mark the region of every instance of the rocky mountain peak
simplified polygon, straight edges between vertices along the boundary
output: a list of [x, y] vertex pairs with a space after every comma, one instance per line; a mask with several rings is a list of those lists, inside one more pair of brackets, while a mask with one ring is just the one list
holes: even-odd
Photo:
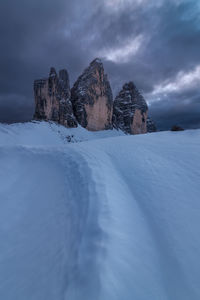
[[147, 104], [144, 98], [138, 90], [133, 82], [132, 81], [128, 83], [125, 83], [120, 93], [119, 94], [118, 98], [122, 97], [124, 102], [129, 101], [136, 107], [140, 108], [143, 112], [145, 112], [149, 109], [148, 108]]
[[67, 127], [76, 127], [77, 123], [73, 114], [72, 105], [70, 99], [71, 94], [70, 89], [69, 78], [67, 70], [61, 70], [58, 77], [56, 70], [52, 67], [50, 70], [49, 77], [46, 79], [40, 80], [36, 80], [34, 84], [35, 106], [35, 113], [34, 118], [37, 120], [50, 120], [55, 121]]
[[59, 71], [59, 79], [64, 82], [68, 84], [69, 84], [69, 77], [68, 73], [66, 69], [63, 69]]
[[131, 91], [136, 89], [136, 87], [132, 81], [128, 82], [130, 83], [125, 83], [123, 86], [123, 90], [126, 90]]
[[122, 89], [117, 96], [114, 102], [113, 109], [113, 126], [118, 129], [120, 129], [125, 132], [131, 134], [145, 133], [147, 130], [146, 124], [148, 107], [146, 101], [138, 90], [133, 82], [129, 82], [124, 85]]
[[105, 73], [103, 64], [100, 58], [95, 58], [78, 78], [70, 91], [70, 82], [68, 73], [66, 69], [62, 69], [57, 73], [55, 68], [51, 67], [48, 79], [39, 79], [34, 82], [34, 87], [35, 101], [36, 105], [34, 118], [38, 120], [52, 120], [68, 127], [76, 127], [78, 123], [83, 127], [91, 131], [95, 131], [114, 128], [123, 130], [125, 133], [132, 134], [144, 133], [155, 130], [152, 120], [147, 121], [148, 107], [146, 101], [132, 81], [124, 84], [121, 90], [113, 103], [113, 97], [111, 87], [107, 75]]
[[104, 71], [104, 67], [100, 59], [96, 59], [91, 62], [88, 68], [86, 68], [75, 83], [71, 91], [71, 98], [74, 110], [75, 115], [80, 125], [90, 130], [100, 130], [107, 129], [112, 127], [112, 108], [113, 100], [112, 91], [107, 76]]
[[57, 73], [54, 67], [51, 67], [50, 69], [49, 78], [52, 77], [57, 77]]
[[[80, 83], [80, 80], [88, 81], [93, 79], [94, 81], [95, 74], [99, 75], [101, 79], [103, 74], [104, 76], [107, 74], [104, 74], [104, 69], [103, 64], [100, 59], [96, 58], [90, 64], [83, 72], [79, 77], [77, 81], [79, 80]], [[89, 82], [88, 83], [89, 85]]]
[[58, 85], [59, 93], [61, 97], [61, 98], [65, 100], [70, 99], [71, 95], [70, 86], [69, 76], [67, 70], [65, 69], [63, 69], [59, 71], [59, 80]]
[[90, 64], [90, 66], [98, 65], [102, 65], [103, 67], [103, 64], [100, 58], [95, 58]]

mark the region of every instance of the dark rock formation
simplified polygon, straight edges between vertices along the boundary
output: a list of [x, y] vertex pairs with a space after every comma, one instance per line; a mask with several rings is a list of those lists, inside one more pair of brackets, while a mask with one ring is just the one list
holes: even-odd
[[145, 100], [132, 82], [124, 84], [123, 88], [115, 99], [113, 107], [113, 125], [115, 129], [120, 129], [126, 133], [131, 134], [138, 134], [147, 132], [147, 119], [148, 107]]
[[77, 123], [73, 114], [72, 105], [70, 99], [71, 94], [70, 89], [69, 78], [68, 74], [66, 70], [61, 70], [58, 77], [55, 69], [51, 68], [48, 80], [46, 79], [36, 80], [34, 83], [35, 107], [35, 112], [34, 119], [39, 120], [50, 120], [55, 121], [67, 127], [76, 127]]
[[173, 125], [171, 129], [171, 131], [183, 131], [185, 130], [181, 127], [177, 125]]
[[75, 83], [71, 91], [71, 99], [75, 115], [78, 122], [81, 126], [89, 130], [94, 131], [107, 129], [112, 128], [112, 118], [113, 100], [112, 91], [107, 76], [104, 72], [103, 64], [99, 59], [95, 59], [90, 65], [83, 73], [78, 79]]
[[149, 117], [147, 119], [147, 132], [150, 133], [158, 131], [157, 130], [156, 126], [152, 119]]
[[76, 81], [72, 89], [70, 91], [69, 77], [66, 70], [61, 70], [58, 75], [55, 69], [51, 68], [49, 76], [47, 79], [36, 80], [34, 83], [35, 105], [35, 112], [34, 119], [39, 120], [51, 120], [68, 127], [77, 127], [78, 122], [83, 127], [91, 131], [95, 131], [114, 128], [119, 129], [128, 134], [137, 134], [156, 131], [156, 128], [152, 120], [147, 119], [148, 108], [145, 100], [132, 82], [126, 83], [114, 102], [111, 88], [106, 74], [105, 74], [103, 65], [100, 59], [95, 59]]

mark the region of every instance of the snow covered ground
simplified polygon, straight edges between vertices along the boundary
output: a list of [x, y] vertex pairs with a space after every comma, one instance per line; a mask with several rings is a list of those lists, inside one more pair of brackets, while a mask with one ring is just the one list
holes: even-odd
[[80, 126], [77, 128], [70, 128], [70, 129], [52, 122], [41, 122], [33, 121], [35, 122], [23, 123], [17, 123], [9, 125], [3, 124], [0, 123], [0, 145], [23, 145], [40, 146], [38, 145], [47, 146], [58, 146], [69, 143], [74, 143], [91, 140], [104, 138], [108, 138], [118, 136], [122, 136], [126, 135], [121, 131], [113, 130], [102, 131], [96, 132], [90, 132], [86, 130]]
[[74, 129], [67, 129], [52, 123], [43, 122], [8, 125], [0, 125], [0, 299], [5, 300], [160, 300], [200, 300], [200, 259], [200, 129], [181, 132], [165, 132], [134, 136], [126, 136], [117, 131], [95, 132], [88, 132], [82, 128]]

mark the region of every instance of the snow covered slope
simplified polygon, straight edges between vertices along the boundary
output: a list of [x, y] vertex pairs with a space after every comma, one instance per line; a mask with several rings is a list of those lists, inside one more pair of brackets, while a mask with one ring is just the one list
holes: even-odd
[[63, 126], [56, 124], [52, 122], [40, 122], [35, 121], [27, 123], [18, 123], [9, 125], [5, 124], [0, 124], [0, 145], [26, 145], [37, 146], [41, 145], [50, 146], [57, 146], [69, 143], [73, 143], [90, 140], [110, 137], [121, 136], [125, 135], [122, 131], [112, 130], [94, 132], [88, 131], [80, 126], [77, 128], [67, 128]]
[[[200, 264], [199, 260], [200, 242], [200, 130], [180, 132], [166, 132], [135, 136], [124, 136], [118, 132], [109, 132], [89, 133], [81, 128], [69, 130], [53, 124], [43, 123], [0, 125], [0, 246], [0, 299], [9, 300], [126, 300], [200, 300]], [[73, 135], [74, 141], [84, 141], [81, 143], [66, 143], [66, 135]]]

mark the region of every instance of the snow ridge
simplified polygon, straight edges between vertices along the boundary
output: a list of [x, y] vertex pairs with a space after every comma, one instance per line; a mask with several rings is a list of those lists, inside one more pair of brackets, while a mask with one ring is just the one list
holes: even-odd
[[[88, 132], [84, 128], [71, 129], [45, 122], [24, 124], [0, 125], [0, 239], [1, 243], [0, 260], [0, 299], [63, 300], [101, 299], [106, 300], [178, 300], [199, 300], [200, 296], [199, 278], [200, 274], [199, 252], [200, 248], [199, 204], [200, 192], [199, 185], [200, 177], [199, 162], [200, 130], [156, 133], [134, 136], [126, 136], [118, 131]], [[73, 135], [75, 143], [67, 143], [65, 137]]]

